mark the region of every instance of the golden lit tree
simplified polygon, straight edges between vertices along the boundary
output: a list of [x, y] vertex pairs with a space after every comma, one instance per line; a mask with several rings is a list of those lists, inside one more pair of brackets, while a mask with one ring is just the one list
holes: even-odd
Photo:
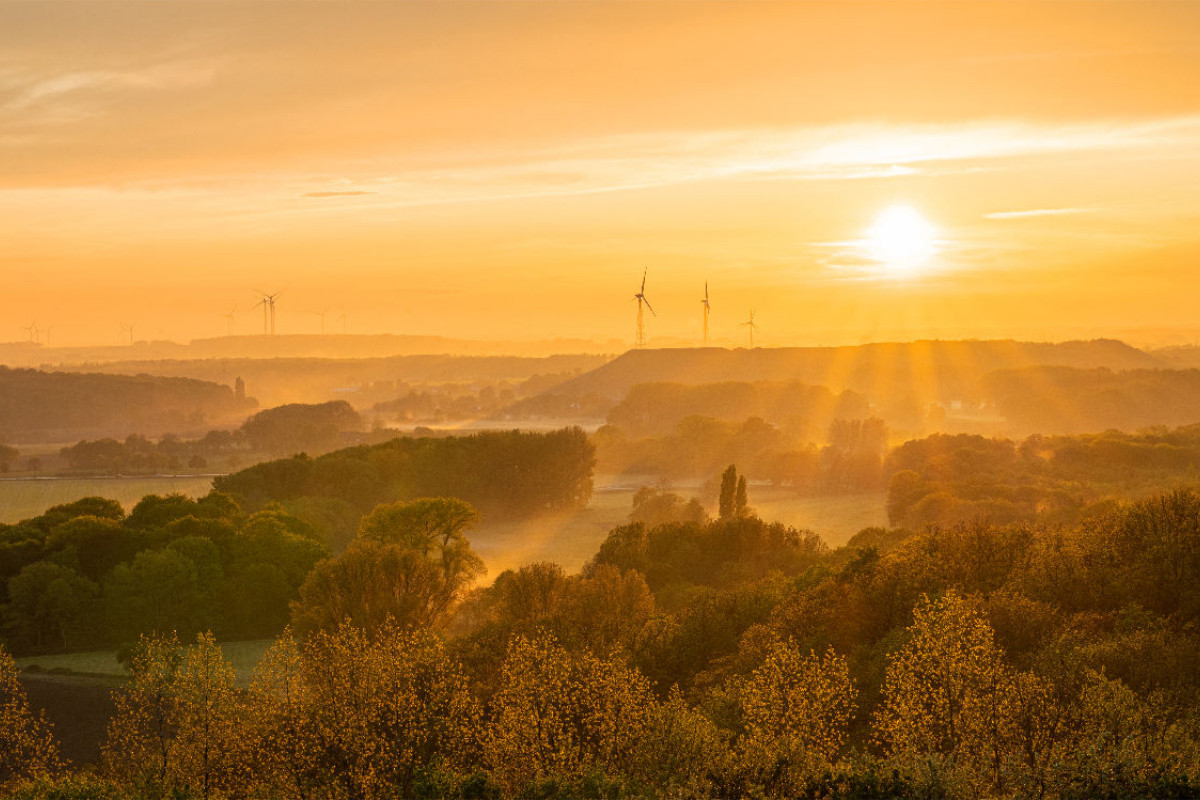
[[467, 690], [465, 675], [433, 634], [386, 625], [372, 635], [345, 623], [335, 630], [318, 632], [299, 648], [285, 635], [259, 667], [252, 685], [260, 775], [269, 794], [284, 797], [403, 797], [412, 795], [414, 782], [422, 771], [460, 772], [473, 761], [473, 735], [480, 711]]
[[822, 657], [812, 653], [803, 654], [795, 645], [776, 640], [762, 664], [743, 685], [740, 692], [742, 716], [746, 729], [746, 752], [767, 752], [785, 760], [791, 772], [806, 773], [830, 768], [845, 744], [848, 726], [853, 713], [856, 694], [845, 659], [829, 649]]
[[19, 671], [12, 657], [4, 648], [0, 646], [0, 787], [15, 780], [43, 775], [56, 768], [59, 762], [57, 745], [52, 735], [50, 725], [42, 715], [36, 715], [31, 711], [26, 694], [18, 679]]
[[234, 682], [234, 671], [210, 633], [200, 634], [194, 644], [182, 649], [174, 635], [163, 637], [142, 637], [132, 656], [128, 685], [114, 693], [115, 710], [102, 753], [107, 773], [145, 792], [172, 791], [205, 798], [227, 795], [233, 788], [246, 785], [245, 707]]
[[290, 630], [285, 630], [256, 666], [250, 689], [250, 737], [255, 744], [247, 754], [255, 782], [269, 796], [283, 798], [310, 798], [318, 784], [317, 753], [310, 743], [309, 711], [315, 701], [305, 675], [302, 654]]
[[1013, 740], [1012, 672], [1006, 665], [987, 622], [968, 601], [951, 591], [940, 599], [923, 601], [914, 611], [914, 623], [907, 629], [908, 639], [888, 663], [883, 691], [884, 701], [875, 718], [877, 736], [894, 765], [918, 779], [959, 782], [976, 793], [1001, 782], [1005, 748]]
[[102, 750], [102, 760], [106, 772], [119, 780], [141, 787], [160, 787], [165, 785], [174, 767], [174, 744], [177, 728], [176, 697], [179, 668], [183, 654], [175, 634], [168, 636], [142, 637], [134, 649], [128, 667], [130, 675], [127, 685], [113, 694], [115, 708]]
[[198, 635], [196, 642], [185, 649], [175, 684], [175, 717], [174, 770], [177, 782], [192, 794], [204, 798], [223, 795], [247, 783], [247, 744], [243, 735], [247, 716], [242, 692], [235, 686], [235, 671], [210, 632]]
[[670, 797], [710, 797], [714, 793], [713, 777], [726, 771], [729, 758], [729, 749], [718, 728], [710, 720], [687, 704], [678, 688], [674, 686], [665, 702], [652, 705], [644, 733], [637, 743], [627, 775], [635, 790], [648, 795]]
[[492, 775], [511, 797], [525, 795], [540, 783], [553, 780], [573, 786], [590, 777], [610, 778], [626, 773], [638, 753], [638, 746], [648, 727], [654, 702], [646, 678], [613, 659], [602, 660], [586, 652], [569, 653], [550, 636], [542, 634], [532, 638], [517, 636], [511, 642], [502, 670], [500, 686], [493, 700], [491, 719], [482, 737], [483, 758]]

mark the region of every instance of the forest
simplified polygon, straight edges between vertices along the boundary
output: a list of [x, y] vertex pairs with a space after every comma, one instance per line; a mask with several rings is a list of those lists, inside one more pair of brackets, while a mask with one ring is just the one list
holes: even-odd
[[9, 443], [31, 441], [61, 441], [96, 435], [127, 435], [131, 430], [154, 436], [169, 431], [194, 430], [243, 419], [258, 406], [255, 399], [236, 392], [229, 386], [188, 378], [165, 377], [142, 374], [130, 376], [14, 369], [0, 365], [0, 441]]
[[[467, 535], [478, 514], [467, 502], [446, 498], [384, 504], [365, 516], [345, 552], [316, 562], [290, 606], [290, 621], [246, 685], [239, 685], [213, 634], [201, 626], [147, 633], [128, 650], [130, 680], [120, 688], [99, 763], [83, 771], [61, 763], [51, 729], [25, 703], [10, 655], [0, 656], [0, 684], [6, 716], [0, 768], [9, 796], [21, 798], [312, 797], [1040, 797], [1196, 797], [1200, 760], [1200, 494], [1185, 489], [1122, 505], [1072, 525], [970, 523], [908, 531], [865, 530], [845, 547], [832, 551], [814, 534], [757, 519], [744, 476], [728, 468], [714, 517], [678, 503], [678, 521], [636, 522], [612, 530], [581, 574], [541, 562], [501, 573], [488, 587], [470, 588], [482, 568]], [[256, 569], [254, 560], [290, 540], [297, 564], [319, 553], [302, 527], [273, 509], [244, 516], [228, 498], [215, 494], [184, 510], [177, 499], [148, 500], [122, 520], [98, 501], [49, 511], [40, 524], [59, 532], [103, 519], [144, 537], [166, 518], [195, 530], [153, 552], [201, 553], [207, 541], [220, 562], [222, 537], [230, 543], [232, 574]], [[661, 492], [640, 499], [664, 507]]]
[[[890, 528], [867, 528], [834, 550], [816, 533], [759, 518], [750, 477], [733, 463], [715, 471], [712, 504], [651, 485], [634, 494], [628, 522], [611, 530], [579, 573], [542, 561], [488, 576], [469, 536], [483, 514], [534, 515], [585, 505], [592, 489], [593, 447], [581, 429], [409, 438], [266, 462], [218, 479], [207, 497], [148, 496], [127, 512], [112, 501], [90, 497], [0, 529], [0, 633], [1, 780], [7, 796], [29, 798], [527, 797], [1100, 798], [1200, 796], [1200, 497], [1194, 486], [1200, 451], [1198, 427], [1012, 440], [938, 434], [887, 450], [887, 427], [879, 420], [833, 420], [828, 435], [850, 472], [886, 485]], [[95, 763], [80, 766], [64, 757], [51, 726], [27, 701], [13, 655], [107, 647], [118, 650], [128, 665]], [[252, 676], [239, 680], [218, 642], [274, 639]], [[817, 458], [829, 475], [835, 452]]]

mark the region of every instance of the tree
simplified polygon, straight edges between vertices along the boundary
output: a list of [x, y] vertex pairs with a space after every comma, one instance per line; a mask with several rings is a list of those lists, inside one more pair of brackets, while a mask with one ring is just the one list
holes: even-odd
[[641, 574], [635, 570], [622, 571], [619, 567], [608, 564], [589, 566], [582, 575], [567, 580], [562, 599], [553, 616], [556, 628], [567, 645], [582, 645], [597, 653], [607, 653], [616, 648], [628, 648], [655, 611], [654, 598]]
[[638, 744], [647, 730], [654, 701], [646, 678], [615, 660], [601, 660], [587, 652], [570, 653], [544, 633], [533, 638], [518, 635], [510, 643], [490, 721], [482, 736], [483, 758], [492, 775], [511, 797], [532, 795], [540, 784], [553, 781], [576, 787], [587, 778], [614, 778], [630, 770], [638, 754]]
[[690, 522], [700, 523], [706, 521], [706, 515], [700, 502], [695, 498], [685, 501], [680, 495], [659, 487], [643, 486], [634, 495], [632, 502], [632, 510], [629, 518], [630, 522], [643, 524], [648, 528], [653, 528], [664, 524]]
[[747, 487], [745, 476], [743, 475], [738, 478], [734, 500], [733, 513], [733, 517], [743, 517], [749, 514]]
[[737, 484], [738, 479], [736, 466], [731, 464], [722, 475], [719, 499], [719, 518], [727, 519], [735, 516]]
[[914, 611], [914, 623], [907, 629], [908, 640], [888, 663], [883, 691], [884, 701], [875, 718], [876, 735], [899, 770], [923, 779], [959, 781], [979, 793], [1002, 781], [1003, 754], [1012, 736], [1012, 674], [993, 638], [992, 630], [984, 618], [964, 599], [952, 591], [938, 600], [924, 600]]
[[771, 760], [781, 759], [798, 778], [830, 768], [845, 744], [848, 726], [854, 711], [855, 691], [846, 660], [829, 649], [822, 657], [811, 652], [803, 655], [794, 642], [784, 642], [777, 639], [770, 645], [763, 662], [741, 689], [740, 700], [746, 731], [745, 749], [752, 759], [760, 759], [765, 753]]
[[101, 755], [104, 771], [115, 778], [138, 787], [164, 787], [174, 767], [174, 742], [177, 730], [176, 698], [179, 666], [182, 660], [182, 651], [175, 635], [163, 636], [142, 637], [132, 652], [128, 667], [130, 676], [127, 685], [113, 694], [115, 709], [109, 724]]
[[231, 663], [226, 660], [211, 633], [198, 634], [195, 643], [185, 649], [174, 686], [175, 748], [174, 769], [176, 782], [192, 794], [208, 800], [212, 795], [226, 796], [230, 790], [240, 789], [246, 785], [247, 744], [242, 735], [246, 715], [240, 691], [235, 687], [235, 674]]
[[85, 639], [100, 591], [98, 585], [72, 569], [49, 561], [39, 561], [26, 567], [8, 582], [9, 605], [4, 608], [5, 628], [16, 640], [41, 651], [48, 647], [68, 648], [71, 642]]
[[297, 630], [303, 636], [316, 629], [331, 629], [347, 619], [366, 628], [379, 627], [390, 617], [399, 625], [429, 626], [442, 620], [462, 596], [463, 592], [485, 568], [462, 532], [477, 516], [472, 506], [454, 498], [431, 498], [379, 506], [362, 521], [357, 537], [342, 555], [319, 563], [306, 578], [292, 612]]
[[216, 587], [204, 586], [196, 562], [177, 549], [169, 548], [160, 551], [146, 550], [139, 552], [130, 564], [119, 564], [110, 574], [104, 584], [104, 599], [110, 630], [117, 641], [131, 641], [141, 634], [160, 633], [177, 630], [192, 634], [211, 627], [211, 596]]
[[473, 732], [480, 714], [460, 667], [449, 657], [439, 639], [427, 632], [402, 630], [390, 624], [369, 634], [349, 624], [317, 633], [299, 648], [286, 632], [256, 671], [251, 693], [257, 713], [256, 732], [260, 774], [268, 797], [411, 797], [417, 776], [424, 770], [462, 771], [473, 761]]
[[53, 739], [50, 726], [43, 715], [36, 715], [30, 710], [26, 694], [18, 679], [19, 671], [12, 657], [4, 648], [0, 646], [0, 786], [10, 785], [14, 780], [43, 776], [57, 767], [59, 760], [57, 743]]
[[303, 637], [320, 630], [332, 630], [345, 621], [365, 630], [375, 630], [390, 619], [400, 626], [427, 627], [440, 620], [448, 610], [448, 596], [441, 568], [421, 553], [398, 546], [355, 541], [340, 556], [319, 562], [300, 586], [299, 599], [292, 604], [292, 619], [297, 633]]
[[246, 711], [234, 682], [234, 671], [210, 633], [199, 634], [194, 644], [182, 649], [174, 635], [142, 638], [134, 649], [129, 666], [129, 682], [114, 694], [115, 709], [101, 754], [106, 773], [151, 795], [159, 793], [207, 798], [227, 795], [230, 790], [244, 787], [248, 776], [244, 767], [248, 756], [244, 734]]
[[52, 528], [45, 542], [46, 551], [53, 551], [73, 547], [78, 559], [80, 571], [93, 581], [99, 581], [118, 564], [131, 559], [135, 554], [141, 542], [122, 527], [117, 519], [87, 515], [74, 517]]

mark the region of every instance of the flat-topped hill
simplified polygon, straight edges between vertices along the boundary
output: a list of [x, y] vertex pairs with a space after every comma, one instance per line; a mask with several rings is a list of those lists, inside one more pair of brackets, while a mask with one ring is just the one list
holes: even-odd
[[1007, 340], [985, 341], [919, 341], [907, 343], [883, 343], [838, 347], [729, 349], [717, 348], [633, 350], [585, 374], [552, 388], [553, 394], [573, 397], [602, 396], [616, 401], [624, 397], [632, 387], [640, 383], [669, 382], [695, 385], [723, 381], [777, 381], [796, 380], [837, 390], [850, 389], [875, 397], [903, 391], [922, 397], [945, 397], [959, 395], [973, 387], [984, 375], [997, 370], [1045, 366], [1122, 370], [1163, 368], [1163, 364], [1150, 355], [1121, 341], [1103, 339], [1057, 343], [1032, 343]]

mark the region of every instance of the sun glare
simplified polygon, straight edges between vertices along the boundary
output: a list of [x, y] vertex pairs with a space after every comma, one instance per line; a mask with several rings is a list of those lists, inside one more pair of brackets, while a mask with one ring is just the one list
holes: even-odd
[[921, 266], [927, 263], [936, 251], [936, 228], [911, 206], [897, 205], [884, 210], [865, 234], [864, 244], [868, 255], [882, 264], [890, 275], [898, 276], [910, 276]]

